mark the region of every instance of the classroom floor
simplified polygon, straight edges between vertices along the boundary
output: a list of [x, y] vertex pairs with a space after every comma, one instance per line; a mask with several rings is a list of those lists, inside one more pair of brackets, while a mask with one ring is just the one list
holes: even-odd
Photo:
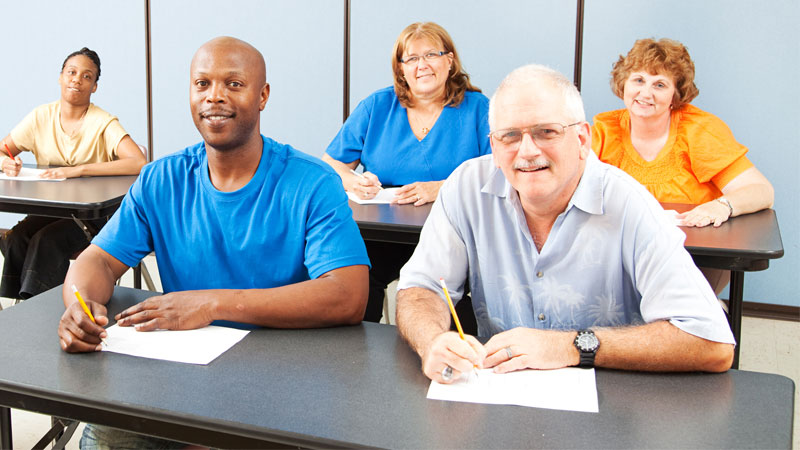
[[[789, 377], [795, 382], [795, 402], [793, 444], [794, 449], [800, 450], [800, 393], [797, 387], [800, 383], [800, 322], [794, 322], [744, 317], [742, 327], [742, 346], [740, 352], [740, 369], [744, 370], [779, 374]], [[40, 439], [49, 428], [50, 417], [15, 409], [12, 412], [13, 435], [13, 447], [21, 449], [30, 448]], [[146, 257], [145, 262], [155, 281], [156, 287], [160, 288], [160, 281], [158, 277], [154, 256]], [[81, 424], [66, 449], [78, 449], [79, 438], [83, 428]], [[394, 317], [394, 283], [389, 288], [389, 316]], [[132, 278], [130, 270], [122, 279], [121, 285], [132, 287]], [[10, 299], [0, 298], [3, 308], [10, 306]], [[3, 262], [0, 256], [0, 269]]]

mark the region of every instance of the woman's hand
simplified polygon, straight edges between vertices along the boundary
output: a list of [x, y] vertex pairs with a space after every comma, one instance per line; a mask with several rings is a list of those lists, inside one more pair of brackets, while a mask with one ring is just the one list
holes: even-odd
[[444, 181], [433, 181], [429, 182], [415, 182], [404, 186], [399, 189], [395, 195], [394, 203], [401, 204], [407, 204], [412, 203], [416, 206], [420, 206], [435, 201], [439, 191]]
[[724, 204], [715, 200], [696, 206], [694, 209], [684, 213], [678, 214], [677, 218], [681, 220], [684, 226], [703, 227], [713, 224], [714, 227], [718, 227], [730, 218], [730, 209]]
[[75, 167], [60, 167], [56, 168], [48, 169], [41, 173], [40, 178], [49, 179], [73, 178], [81, 176], [81, 170], [79, 165]]
[[364, 172], [361, 176], [351, 173], [347, 175], [345, 190], [351, 192], [352, 192], [362, 199], [373, 199], [381, 189], [381, 184], [376, 175], [370, 172]]
[[14, 177], [18, 175], [22, 167], [22, 162], [19, 157], [12, 158], [8, 157], [3, 160], [2, 165], [2, 170], [7, 176]]

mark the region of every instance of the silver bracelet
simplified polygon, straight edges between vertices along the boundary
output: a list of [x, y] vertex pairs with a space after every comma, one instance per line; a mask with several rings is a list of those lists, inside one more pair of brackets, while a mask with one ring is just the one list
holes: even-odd
[[731, 204], [729, 200], [723, 196], [716, 199], [714, 200], [728, 207], [729, 211], [729, 218], [733, 216], [733, 209]]

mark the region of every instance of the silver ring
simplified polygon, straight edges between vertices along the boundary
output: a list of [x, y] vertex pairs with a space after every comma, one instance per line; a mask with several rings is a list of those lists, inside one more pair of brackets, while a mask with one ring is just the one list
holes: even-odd
[[505, 347], [505, 350], [507, 354], [509, 360], [513, 358], [513, 354], [509, 347]]
[[453, 375], [453, 368], [448, 365], [442, 370], [441, 375], [443, 380], [445, 381], [449, 381], [452, 379]]
[[415, 202], [416, 201], [419, 201], [420, 199], [420, 197], [417, 193], [416, 198]]

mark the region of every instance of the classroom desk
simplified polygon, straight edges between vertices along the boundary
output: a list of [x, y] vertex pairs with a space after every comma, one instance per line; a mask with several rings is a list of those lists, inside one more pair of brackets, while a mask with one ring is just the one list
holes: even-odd
[[[98, 231], [89, 221], [109, 217], [114, 213], [137, 176], [132, 176], [98, 176], [67, 179], [61, 182], [0, 180], [0, 212], [56, 217], [76, 220], [93, 237]], [[136, 266], [134, 276], [134, 282], [137, 287], [141, 286], [140, 266]], [[26, 167], [36, 167], [27, 164]]]
[[[736, 217], [717, 227], [694, 228], [680, 227], [686, 235], [685, 247], [698, 266], [731, 270], [731, 282], [729, 288], [729, 304], [728, 319], [737, 342], [733, 367], [738, 369], [739, 351], [741, 344], [741, 329], [744, 275], [744, 271], [760, 271], [768, 268], [769, 260], [782, 257], [784, 252], [775, 210], [770, 209]], [[350, 206], [363, 238], [369, 240], [409, 244], [414, 245], [418, 242], [421, 229], [429, 213], [432, 203], [417, 208], [409, 205], [360, 205], [350, 200]], [[662, 207], [683, 212], [691, 209], [692, 205], [663, 203]]]
[[[56, 336], [57, 323], [63, 311], [59, 287], [0, 313], [0, 433], [0, 447], [10, 447], [9, 406], [216, 447], [266, 447], [270, 445], [314, 447], [457, 448], [648, 448], [787, 448], [791, 447], [794, 383], [784, 376], [732, 370], [722, 374], [652, 374], [597, 370], [599, 410], [597, 414], [508, 406], [426, 400], [429, 382], [421, 372], [419, 360], [390, 325], [367, 323], [347, 327], [305, 330], [258, 329], [206, 367], [103, 353], [71, 355], [60, 351]], [[155, 293], [117, 287], [109, 308], [112, 314]]]

